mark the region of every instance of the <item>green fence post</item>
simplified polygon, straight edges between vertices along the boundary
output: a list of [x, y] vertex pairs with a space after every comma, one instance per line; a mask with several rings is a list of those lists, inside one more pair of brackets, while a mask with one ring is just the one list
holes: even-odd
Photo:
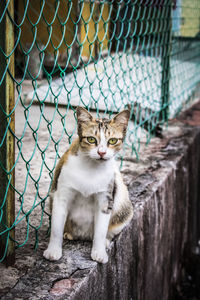
[[[11, 76], [14, 76], [14, 53], [10, 54], [14, 48], [14, 25], [12, 21], [14, 18], [14, 0], [10, 0], [4, 16], [0, 25], [0, 48], [1, 46], [0, 57], [1, 64], [0, 73], [0, 117], [0, 172], [0, 209], [1, 207], [0, 216], [0, 260], [5, 256], [5, 261], [7, 265], [13, 265], [15, 258], [15, 245], [13, 240], [15, 236], [14, 229], [9, 230], [15, 219], [15, 193], [14, 189], [15, 173], [13, 168], [15, 161], [15, 139], [13, 134], [15, 131], [15, 126], [14, 105], [15, 107], [14, 82]], [[6, 3], [0, 5], [0, 17], [4, 14]], [[4, 75], [7, 65], [9, 65], [7, 72]], [[5, 251], [7, 247], [7, 251]]]
[[164, 9], [166, 10], [165, 13], [164, 19], [165, 25], [164, 23], [163, 41], [161, 61], [162, 70], [161, 87], [161, 104], [162, 102], [160, 117], [161, 121], [166, 122], [168, 119], [169, 106], [170, 88], [169, 90], [170, 84], [170, 64], [171, 44], [171, 40], [172, 20], [171, 16], [172, 8], [172, 0], [166, 0], [165, 3], [166, 3]]

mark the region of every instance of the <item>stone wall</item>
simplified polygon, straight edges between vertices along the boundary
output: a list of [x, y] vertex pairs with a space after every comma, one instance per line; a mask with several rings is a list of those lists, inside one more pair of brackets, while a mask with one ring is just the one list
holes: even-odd
[[171, 300], [173, 289], [180, 277], [181, 261], [185, 246], [195, 247], [200, 237], [199, 215], [200, 211], [199, 197], [200, 191], [200, 121], [197, 120], [195, 124], [190, 124], [189, 120], [194, 120], [194, 114], [199, 111], [200, 105], [196, 105], [190, 112], [190, 115], [186, 114], [179, 120], [172, 121], [164, 134], [165, 136], [162, 140], [156, 139], [142, 152], [140, 163], [131, 157], [125, 157], [124, 161], [123, 172], [134, 207], [134, 218], [130, 225], [113, 241], [109, 256], [109, 262], [104, 266], [90, 260], [91, 243], [64, 242], [64, 253], [62, 259], [58, 262], [49, 262], [42, 258], [42, 253], [47, 244], [47, 239], [43, 239], [36, 253], [27, 246], [22, 252], [18, 253], [15, 266], [7, 269], [1, 266], [0, 293], [1, 299], [49, 299], [98, 300], [114, 299], [125, 300]]

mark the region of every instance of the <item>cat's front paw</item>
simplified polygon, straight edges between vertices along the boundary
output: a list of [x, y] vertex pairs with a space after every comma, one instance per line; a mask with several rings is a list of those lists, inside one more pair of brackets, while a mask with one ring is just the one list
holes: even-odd
[[100, 262], [98, 263], [102, 263], [104, 264], [108, 262], [108, 256], [105, 249], [98, 249], [98, 250], [95, 248], [93, 248], [91, 254], [91, 258], [95, 261]]
[[59, 247], [54, 247], [56, 246], [52, 247], [51, 246], [49, 247], [44, 251], [43, 256], [48, 260], [55, 261], [60, 259], [62, 255], [62, 249]]

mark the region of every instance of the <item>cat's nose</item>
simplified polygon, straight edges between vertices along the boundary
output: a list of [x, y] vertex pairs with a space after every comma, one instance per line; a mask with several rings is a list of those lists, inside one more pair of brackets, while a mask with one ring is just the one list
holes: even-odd
[[98, 150], [98, 155], [102, 158], [105, 156], [106, 152], [107, 151], [102, 151]]

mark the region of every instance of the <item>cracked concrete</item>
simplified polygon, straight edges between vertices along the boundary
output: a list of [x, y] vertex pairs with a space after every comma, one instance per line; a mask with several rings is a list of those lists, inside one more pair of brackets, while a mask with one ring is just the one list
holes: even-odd
[[98, 264], [90, 259], [91, 244], [87, 242], [64, 242], [63, 249], [63, 257], [57, 262], [49, 262], [42, 257], [42, 252], [46, 247], [48, 240], [45, 226], [39, 233], [39, 243], [37, 252], [33, 250], [33, 241], [16, 251], [16, 262], [14, 266], [6, 269], [2, 264], [0, 268], [0, 296], [2, 300], [17, 299], [74, 299], [91, 299], [117, 299], [121, 300], [142, 299], [163, 300], [171, 299], [173, 287], [179, 279], [181, 259], [186, 244], [195, 245], [200, 237], [198, 215], [200, 211], [198, 202], [200, 173], [200, 129], [199, 114], [200, 102], [187, 114], [170, 122], [162, 140], [155, 138], [142, 152], [140, 161], [130, 157], [125, 157], [122, 172], [130, 193], [130, 197], [134, 205], [134, 216], [131, 223], [112, 243], [109, 253], [109, 262], [105, 265]]

